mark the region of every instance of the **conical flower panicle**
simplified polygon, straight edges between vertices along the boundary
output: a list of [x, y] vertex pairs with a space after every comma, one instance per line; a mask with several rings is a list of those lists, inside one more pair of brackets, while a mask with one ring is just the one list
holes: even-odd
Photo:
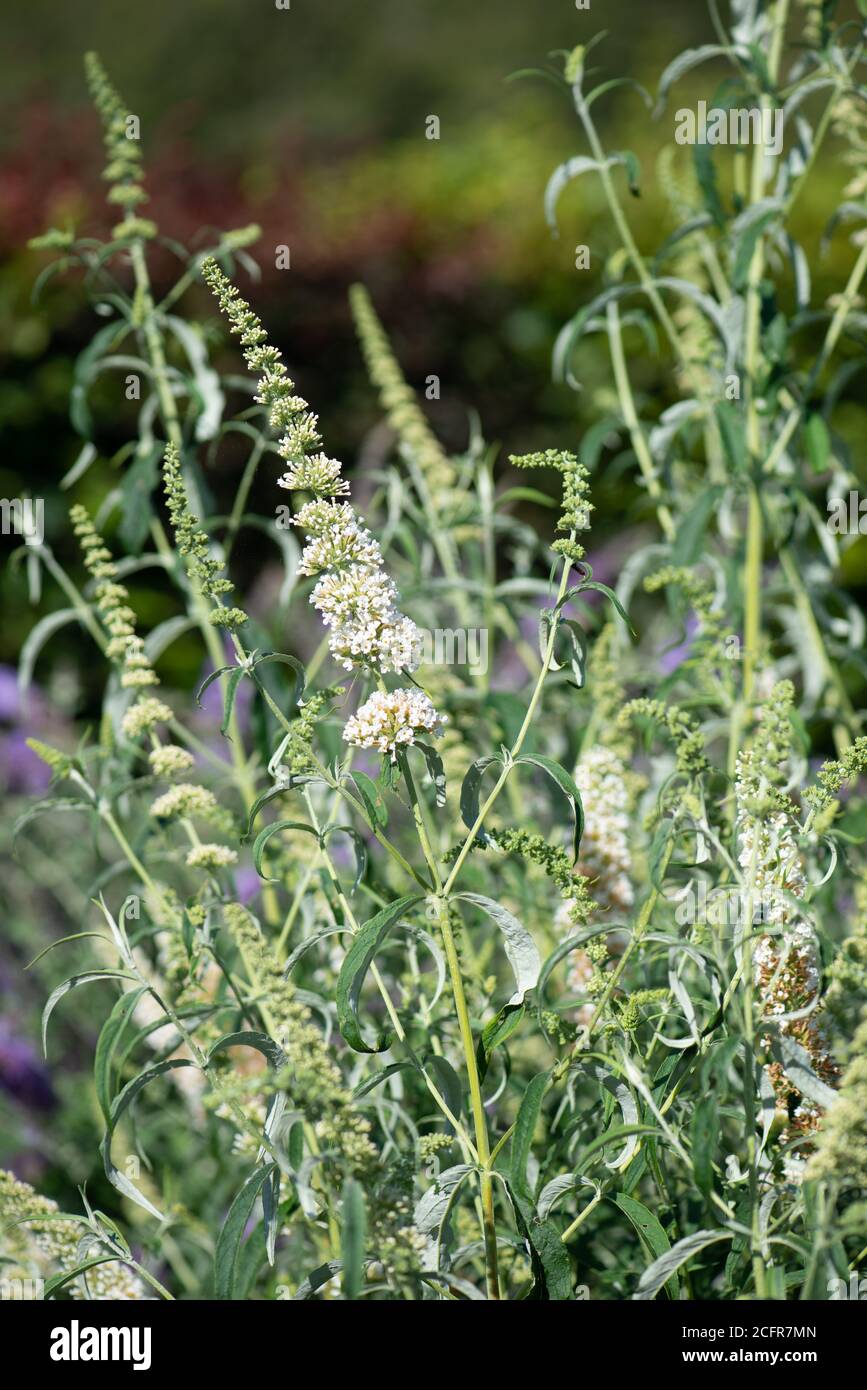
[[[421, 632], [398, 608], [399, 594], [384, 568], [380, 546], [345, 499], [350, 490], [339, 461], [324, 454], [317, 417], [297, 391], [277, 349], [269, 344], [260, 320], [211, 257], [203, 263], [202, 274], [242, 346], [248, 368], [259, 377], [256, 400], [267, 408], [271, 429], [283, 432], [277, 448], [287, 467], [277, 486], [310, 495], [293, 520], [306, 536], [299, 572], [318, 578], [309, 599], [329, 631], [329, 648], [333, 659], [347, 670], [360, 668], [381, 674], [417, 669], [421, 655]], [[369, 747], [380, 746], [393, 755], [398, 744], [413, 741], [415, 731], [438, 732], [441, 722], [429, 700], [411, 689], [373, 696], [346, 726], [345, 739]]]

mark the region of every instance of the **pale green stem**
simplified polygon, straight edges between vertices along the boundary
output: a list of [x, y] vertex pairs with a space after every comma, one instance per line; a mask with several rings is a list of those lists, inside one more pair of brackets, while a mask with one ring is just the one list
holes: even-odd
[[468, 1079], [478, 1160], [481, 1166], [480, 1183], [486, 1263], [486, 1279], [489, 1298], [496, 1300], [500, 1298], [497, 1243], [493, 1194], [493, 1184], [489, 1168], [490, 1154], [487, 1126], [471, 1022], [467, 1004], [460, 964], [449, 915], [449, 908], [436, 860], [431, 847], [408, 759], [405, 752], [401, 759], [401, 766], [411, 803], [417, 832], [437, 893], [435, 901], [438, 921], [443, 938]]
[[660, 524], [666, 538], [670, 543], [675, 537], [675, 525], [669, 508], [662, 499], [662, 491], [650, 452], [636, 409], [624, 355], [619, 312], [616, 302], [611, 301], [607, 307], [608, 337], [615, 382], [624, 418], [647, 490], [655, 504]]

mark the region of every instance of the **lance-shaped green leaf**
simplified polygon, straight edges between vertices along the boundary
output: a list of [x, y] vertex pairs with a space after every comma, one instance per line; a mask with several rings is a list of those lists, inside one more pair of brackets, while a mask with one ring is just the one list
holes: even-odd
[[477, 1062], [482, 1082], [487, 1072], [491, 1056], [496, 1048], [504, 1044], [520, 1026], [526, 1013], [525, 1005], [522, 1003], [517, 1005], [507, 1004], [486, 1024], [482, 1030], [477, 1049]]
[[446, 804], [446, 777], [442, 760], [436, 749], [432, 746], [420, 740], [416, 740], [415, 745], [421, 752], [425, 760], [429, 776], [434, 784], [436, 803], [439, 808]]
[[515, 978], [516, 990], [508, 1002], [512, 1006], [522, 1004], [526, 992], [536, 987], [541, 967], [541, 959], [534, 941], [527, 929], [502, 905], [485, 896], [464, 891], [454, 896], [476, 906], [490, 916], [504, 937], [504, 948]]
[[341, 1216], [342, 1289], [346, 1300], [353, 1301], [358, 1298], [363, 1283], [366, 1236], [366, 1207], [363, 1187], [358, 1181], [350, 1177], [345, 1180], [342, 1193]]
[[[658, 1220], [649, 1209], [636, 1199], [621, 1191], [614, 1196], [613, 1201], [627, 1217], [637, 1232], [645, 1251], [655, 1257], [663, 1257], [671, 1248], [669, 1238]], [[675, 1299], [679, 1298], [679, 1282], [676, 1273], [672, 1273], [666, 1285], [670, 1298]]]
[[254, 677], [259, 685], [258, 670], [261, 666], [273, 663], [281, 664], [287, 666], [293, 671], [295, 678], [295, 700], [300, 700], [306, 685], [306, 672], [302, 663], [295, 657], [289, 654], [274, 652], [267, 652], [258, 656], [253, 663], [252, 668]]
[[148, 991], [145, 985], [122, 994], [102, 1028], [97, 1043], [94, 1059], [94, 1081], [97, 1097], [107, 1125], [109, 1121], [113, 1094], [113, 1073], [114, 1055], [131, 1016], [142, 997]]
[[630, 190], [636, 192], [638, 183], [638, 162], [636, 156], [630, 151], [609, 155], [605, 160], [599, 161], [588, 156], [575, 156], [557, 167], [549, 179], [544, 196], [544, 210], [546, 219], [554, 236], [558, 233], [556, 213], [557, 204], [562, 193], [569, 183], [586, 173], [592, 172], [599, 173], [603, 170], [621, 164], [626, 167]]
[[45, 1281], [42, 1291], [42, 1301], [51, 1300], [54, 1294], [66, 1285], [94, 1268], [103, 1264], [119, 1262], [117, 1256], [109, 1254], [86, 1260]]
[[304, 777], [290, 777], [277, 783], [258, 796], [250, 808], [247, 826], [242, 841], [247, 841], [252, 833], [252, 828], [259, 813], [270, 801], [287, 793], [297, 786], [303, 784], [311, 779]]
[[174, 1058], [162, 1062], [148, 1068], [130, 1081], [119, 1094], [112, 1105], [106, 1130], [100, 1145], [100, 1151], [107, 1178], [116, 1189], [159, 1220], [164, 1220], [163, 1215], [133, 1183], [128, 1177], [116, 1168], [111, 1157], [111, 1144], [113, 1135], [118, 1123], [132, 1102], [150, 1081], [172, 1070], [195, 1065], [190, 1059]]
[[366, 1044], [361, 1034], [358, 1016], [358, 1006], [361, 989], [376, 953], [388, 934], [405, 913], [423, 899], [419, 895], [407, 895], [386, 906], [359, 929], [344, 960], [338, 980], [336, 1000], [339, 1026], [342, 1035], [354, 1050], [367, 1053], [386, 1051], [393, 1039], [390, 1034], [381, 1035], [373, 1046]]
[[684, 50], [666, 67], [661, 76], [658, 91], [656, 112], [657, 116], [664, 106], [667, 94], [671, 86], [682, 76], [693, 68], [713, 58], [724, 56], [749, 60], [749, 51], [741, 45], [725, 46], [718, 44], [706, 44], [694, 49]]
[[532, 764], [539, 767], [551, 777], [568, 798], [572, 806], [574, 820], [573, 843], [573, 859], [577, 861], [584, 824], [583, 805], [580, 792], [571, 774], [554, 759], [536, 754], [524, 754], [516, 762]]
[[442, 1243], [452, 1208], [457, 1198], [461, 1186], [468, 1176], [478, 1170], [475, 1165], [461, 1164], [449, 1168], [438, 1174], [418, 1202], [415, 1210], [414, 1221], [417, 1229], [425, 1235], [434, 1237], [438, 1248]]
[[549, 1070], [538, 1074], [530, 1081], [520, 1105], [511, 1142], [511, 1166], [507, 1185], [515, 1206], [518, 1223], [529, 1249], [534, 1277], [532, 1299], [561, 1301], [572, 1298], [572, 1269], [569, 1255], [553, 1222], [539, 1216], [528, 1178], [528, 1165], [534, 1133], [541, 1111], [542, 1103], [548, 1088], [551, 1074]]
[[353, 771], [350, 778], [354, 783], [367, 812], [371, 825], [376, 828], [384, 829], [388, 822], [388, 809], [379, 787], [367, 774], [359, 771]]
[[44, 644], [65, 625], [73, 621], [83, 622], [81, 615], [76, 608], [63, 608], [45, 616], [31, 629], [21, 648], [18, 663], [18, 685], [22, 694], [28, 690], [31, 683], [36, 660]]
[[651, 1301], [677, 1270], [693, 1256], [712, 1244], [733, 1238], [733, 1232], [722, 1230], [711, 1231], [701, 1230], [692, 1235], [684, 1238], [655, 1260], [642, 1274], [637, 1290], [633, 1297], [637, 1301]]
[[[468, 829], [472, 829], [478, 817], [481, 781], [484, 772], [490, 765], [503, 761], [499, 755], [491, 755], [475, 760], [465, 775], [462, 785], [460, 799], [460, 807], [463, 820]], [[489, 838], [481, 828], [478, 833], [478, 839], [485, 844], [489, 843]]]
[[299, 1285], [297, 1290], [292, 1296], [292, 1301], [304, 1301], [309, 1299], [322, 1287], [338, 1274], [342, 1268], [342, 1261], [332, 1260], [318, 1267]]
[[451, 1112], [455, 1117], [460, 1116], [463, 1108], [464, 1098], [464, 1089], [460, 1077], [445, 1057], [437, 1054], [432, 1054], [426, 1058], [424, 1064], [425, 1070], [432, 1072], [435, 1077], [437, 1085]]
[[243, 1235], [257, 1199], [265, 1186], [270, 1180], [276, 1168], [275, 1164], [267, 1163], [253, 1172], [243, 1185], [233, 1201], [217, 1240], [214, 1259], [214, 1285], [216, 1299], [231, 1300], [233, 1296]]
[[131, 980], [137, 984], [136, 977], [126, 972], [115, 970], [100, 970], [73, 975], [53, 990], [44, 1007], [42, 1017], [42, 1032], [43, 1052], [47, 1056], [47, 1029], [50, 1018], [57, 1003], [70, 991], [81, 986], [98, 980], [115, 979]]
[[53, 814], [61, 812], [84, 812], [94, 814], [95, 810], [93, 803], [81, 799], [54, 797], [49, 797], [32, 805], [17, 818], [12, 827], [12, 841], [16, 839], [26, 825], [40, 816], [49, 813]]
[[262, 864], [263, 853], [270, 839], [275, 835], [286, 830], [296, 830], [311, 834], [318, 842], [319, 836], [312, 826], [305, 822], [297, 822], [289, 820], [280, 820], [265, 827], [257, 836], [253, 845], [253, 856], [255, 871], [267, 882], [278, 882], [276, 878], [269, 878], [264, 872]]
[[235, 665], [226, 665], [216, 669], [205, 678], [200, 685], [195, 694], [197, 704], [202, 707], [202, 696], [212, 683], [229, 673], [244, 669]]
[[600, 935], [607, 934], [614, 929], [626, 930], [619, 922], [606, 922], [602, 925], [581, 930], [566, 937], [545, 960], [540, 971], [537, 984], [536, 1005], [541, 1018], [545, 988], [554, 969], [572, 951], [582, 948], [588, 940]]
[[267, 1034], [249, 1030], [245, 1030], [222, 1035], [210, 1048], [207, 1055], [208, 1064], [217, 1055], [233, 1047], [244, 1046], [252, 1047], [261, 1053], [273, 1068], [278, 1068], [286, 1064], [286, 1056], [279, 1044]]
[[364, 839], [353, 826], [345, 824], [327, 826], [322, 833], [322, 844], [326, 843], [330, 836], [338, 832], [347, 835], [352, 842], [355, 853], [355, 874], [350, 892], [354, 893], [364, 876], [367, 864], [367, 849]]

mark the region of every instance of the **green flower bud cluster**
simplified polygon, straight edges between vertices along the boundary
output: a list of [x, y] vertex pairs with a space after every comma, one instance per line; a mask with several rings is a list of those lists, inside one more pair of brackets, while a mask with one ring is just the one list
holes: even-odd
[[566, 1018], [552, 1010], [547, 1010], [542, 1012], [542, 1025], [546, 1034], [561, 1046], [574, 1042], [577, 1035], [577, 1026]]
[[845, 786], [853, 781], [867, 769], [867, 736], [862, 735], [841, 755], [840, 759], [826, 762], [817, 773], [817, 785], [807, 788], [804, 792], [804, 801], [812, 808], [818, 811], [830, 805]]
[[418, 1141], [418, 1153], [420, 1164], [426, 1164], [433, 1157], [444, 1150], [450, 1148], [455, 1143], [454, 1136], [440, 1132], [433, 1132], [421, 1136]]
[[355, 284], [350, 291], [350, 303], [360, 344], [370, 378], [379, 391], [380, 399], [388, 420], [410, 458], [418, 467], [437, 500], [440, 493], [446, 493], [454, 486], [456, 479], [455, 470], [434, 435], [412, 389], [406, 381], [367, 291], [361, 284]]
[[53, 774], [59, 778], [65, 776], [72, 766], [73, 760], [70, 756], [37, 739], [31, 737], [26, 739], [27, 746], [45, 763], [51, 768]]
[[570, 856], [566, 850], [551, 843], [542, 835], [519, 829], [508, 828], [503, 830], [490, 832], [490, 837], [504, 852], [517, 854], [539, 865], [556, 885], [564, 897], [571, 896], [574, 881]]
[[242, 905], [231, 903], [224, 908], [224, 919], [229, 933], [240, 954], [254, 992], [253, 998], [267, 1029], [286, 1054], [287, 1066], [275, 1076], [275, 1084], [287, 1088], [295, 1105], [315, 1124], [317, 1137], [351, 1171], [363, 1171], [376, 1162], [377, 1152], [370, 1138], [370, 1124], [352, 1108], [352, 1097], [307, 1005], [299, 1000], [294, 986], [286, 976], [254, 917]]
[[585, 926], [598, 905], [589, 893], [589, 878], [573, 869], [570, 855], [565, 849], [551, 844], [544, 836], [518, 829], [507, 829], [502, 831], [490, 831], [490, 837], [504, 852], [517, 854], [540, 866], [557, 887], [562, 897], [567, 901], [562, 905], [561, 912], [570, 925], [577, 927]]
[[555, 540], [551, 547], [555, 552], [579, 563], [585, 556], [585, 549], [575, 538], [575, 533], [588, 530], [590, 513], [595, 509], [589, 499], [588, 470], [572, 452], [561, 450], [549, 449], [520, 456], [510, 455], [512, 466], [522, 469], [552, 468], [562, 474], [562, 511], [555, 529], [569, 533], [566, 538]]
[[828, 1010], [843, 1021], [845, 1032], [851, 1032], [846, 1020], [851, 1019], [854, 1004], [856, 1010], [867, 1004], [867, 870], [862, 869], [855, 886], [855, 904], [859, 915], [858, 922], [852, 934], [842, 942], [828, 972], [829, 983], [826, 999]]
[[618, 716], [621, 727], [629, 727], [636, 719], [646, 718], [666, 729], [674, 744], [678, 770], [691, 777], [698, 776], [707, 769], [708, 763], [704, 751], [704, 740], [700, 729], [694, 720], [684, 711], [676, 705], [668, 706], [661, 701], [647, 698], [638, 698], [627, 703]]
[[155, 223], [136, 214], [136, 208], [149, 199], [141, 183], [142, 158], [138, 139], [133, 137], [129, 127], [130, 113], [110, 81], [97, 55], [92, 51], [85, 56], [85, 71], [91, 96], [102, 121], [108, 162], [102, 176], [110, 185], [108, 200], [124, 209], [124, 219], [112, 230], [116, 240], [131, 237], [152, 238], [158, 233]]
[[818, 1134], [816, 1152], [809, 1158], [805, 1176], [810, 1179], [834, 1179], [863, 1188], [867, 1182], [867, 1016], [854, 1034], [851, 1059], [841, 1079], [839, 1100], [825, 1114]]
[[702, 656], [706, 659], [712, 652], [719, 658], [724, 640], [734, 634], [723, 624], [721, 611], [717, 605], [715, 591], [712, 585], [694, 570], [688, 567], [669, 565], [645, 578], [644, 589], [649, 595], [669, 586], [679, 588], [694, 611], [699, 623], [699, 644]]
[[587, 673], [587, 688], [592, 694], [593, 726], [598, 732], [594, 740], [625, 759], [631, 751], [631, 741], [628, 734], [617, 725], [617, 715], [626, 700], [621, 676], [622, 660], [616, 645], [617, 631], [615, 623], [608, 621], [599, 632], [589, 655]]
[[292, 720], [290, 730], [281, 759], [281, 766], [292, 774], [302, 774], [314, 770], [313, 742], [319, 718], [333, 699], [337, 699], [346, 692], [343, 686], [328, 686], [322, 688], [300, 703], [298, 716]]
[[195, 817], [205, 820], [215, 821], [220, 818], [222, 811], [213, 793], [209, 790], [197, 784], [187, 783], [178, 783], [162, 794], [151, 804], [150, 812], [153, 817], [160, 820], [167, 820], [176, 818]]
[[139, 700], [126, 711], [121, 722], [122, 731], [127, 738], [135, 739], [145, 732], [151, 732], [158, 724], [170, 722], [174, 717], [171, 708], [162, 701], [153, 697], [147, 697]]
[[238, 859], [237, 852], [225, 845], [217, 843], [200, 843], [192, 847], [188, 852], [185, 860], [187, 867], [213, 870], [229, 867], [237, 863]]
[[776, 684], [760, 711], [759, 730], [747, 749], [739, 755], [737, 769], [739, 799], [743, 809], [758, 817], [777, 811], [789, 816], [795, 816], [797, 809], [791, 799], [780, 788], [788, 777], [793, 735], [790, 715], [795, 695], [792, 681], [784, 680]]
[[665, 1001], [669, 996], [669, 991], [665, 989], [645, 989], [635, 991], [624, 1001], [619, 1001], [619, 1013], [618, 1020], [625, 1031], [635, 1031], [642, 1021], [642, 1009], [649, 1004]]
[[135, 632], [136, 615], [129, 605], [129, 591], [117, 581], [117, 567], [85, 508], [78, 503], [69, 510], [74, 532], [78, 538], [86, 568], [96, 582], [94, 592], [100, 619], [110, 637], [105, 652], [120, 671], [120, 684], [126, 688], [140, 689], [158, 684], [158, 678], [145, 651], [143, 641]]
[[149, 755], [149, 764], [155, 777], [170, 780], [188, 771], [194, 764], [194, 757], [189, 751], [171, 743], [155, 747]]
[[247, 615], [240, 608], [224, 606], [222, 596], [232, 591], [234, 586], [226, 576], [223, 562], [212, 555], [210, 541], [190, 508], [186, 488], [181, 471], [179, 451], [174, 444], [169, 444], [165, 451], [163, 473], [167, 505], [178, 549], [185, 560], [189, 576], [215, 605], [210, 617], [211, 624], [234, 631], [247, 621]]

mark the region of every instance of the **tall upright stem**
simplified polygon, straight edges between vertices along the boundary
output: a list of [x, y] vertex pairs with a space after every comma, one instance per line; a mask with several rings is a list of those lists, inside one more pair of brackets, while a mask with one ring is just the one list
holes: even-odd
[[408, 758], [404, 751], [400, 763], [411, 803], [414, 820], [422, 849], [436, 889], [435, 910], [445, 949], [455, 1010], [457, 1016], [469, 1086], [476, 1148], [480, 1167], [480, 1189], [486, 1264], [486, 1282], [489, 1299], [496, 1300], [500, 1298], [497, 1243], [487, 1123], [471, 1023], [456, 944], [449, 915], [449, 907], [436, 859], [431, 846]]

